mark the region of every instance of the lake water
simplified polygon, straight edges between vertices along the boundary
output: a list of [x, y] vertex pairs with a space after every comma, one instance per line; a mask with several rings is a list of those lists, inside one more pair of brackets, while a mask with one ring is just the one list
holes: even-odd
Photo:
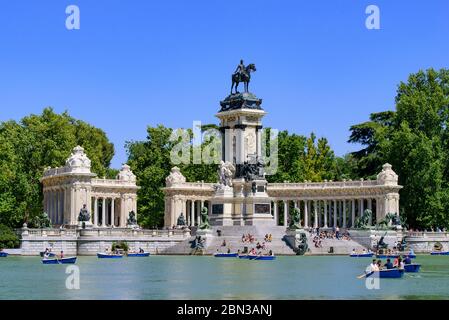
[[279, 257], [274, 261], [253, 261], [230, 258], [221, 258], [194, 256], [152, 256], [145, 258], [99, 259], [95, 257], [78, 257], [77, 265], [80, 273], [80, 290], [70, 290], [66, 289], [66, 279], [69, 275], [65, 273], [67, 265], [43, 265], [38, 257], [14, 257], [0, 258], [0, 299], [379, 299], [449, 299], [449, 256], [418, 256], [415, 262], [423, 264], [420, 273], [406, 273], [402, 279], [380, 279], [380, 289], [370, 290], [366, 288], [365, 279], [357, 279], [371, 260], [367, 258], [354, 258], [339, 256], [293, 256]]

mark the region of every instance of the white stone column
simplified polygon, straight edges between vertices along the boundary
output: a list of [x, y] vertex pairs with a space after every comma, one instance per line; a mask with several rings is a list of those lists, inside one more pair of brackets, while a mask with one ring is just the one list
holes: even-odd
[[287, 227], [288, 213], [288, 200], [284, 200], [284, 226]]
[[106, 225], [106, 198], [103, 197], [102, 200], [102, 226], [105, 227]]
[[308, 200], [304, 200], [304, 211], [305, 223], [305, 227], [309, 227], [308, 206]]
[[346, 228], [346, 199], [343, 199], [343, 222], [342, 227], [345, 228]]
[[277, 200], [274, 200], [273, 209], [273, 211], [275, 224], [277, 227], [279, 223], [278, 214], [278, 204]]
[[333, 219], [333, 226], [336, 227], [337, 227], [337, 200], [334, 199], [333, 202], [334, 200], [334, 210], [333, 214], [334, 212]]
[[193, 200], [189, 200], [191, 201], [190, 205], [191, 203], [190, 210], [190, 226], [194, 226], [195, 224], [195, 217], [194, 202]]
[[362, 199], [364, 198], [360, 199], [360, 218], [363, 214], [364, 210], [364, 199]]
[[227, 161], [232, 162], [233, 160], [234, 155], [233, 152], [233, 147], [232, 130], [228, 128], [229, 129], [225, 129], [224, 134], [225, 140], [224, 138], [225, 154], [222, 156], [225, 156], [225, 161]]
[[171, 197], [170, 202], [171, 203], [170, 208], [170, 225], [167, 227], [171, 228], [174, 225], [175, 213], [176, 199], [173, 197]]
[[328, 207], [327, 200], [324, 200], [324, 227], [326, 228], [328, 227], [327, 214], [328, 216], [327, 209], [327, 205]]
[[318, 217], [317, 206], [317, 202], [315, 199], [313, 203], [314, 207], [314, 228], [317, 228], [318, 226]]
[[95, 197], [94, 202], [94, 214], [93, 212], [94, 218], [94, 226], [97, 227], [98, 227], [98, 199], [99, 198]]
[[370, 215], [368, 223], [370, 227], [372, 224], [372, 214], [373, 216], [372, 209], [372, 199], [370, 198], [368, 199], [367, 200], [367, 208], [371, 211], [371, 215]]
[[115, 198], [112, 198], [111, 201], [111, 227], [114, 226], [115, 226]]
[[351, 227], [354, 228], [355, 226], [355, 201], [353, 198], [351, 201]]
[[262, 132], [261, 128], [257, 128], [256, 131], [256, 147], [257, 157], [260, 159], [262, 156]]
[[203, 202], [201, 201], [197, 201], [197, 221], [198, 227], [201, 223], [201, 211]]

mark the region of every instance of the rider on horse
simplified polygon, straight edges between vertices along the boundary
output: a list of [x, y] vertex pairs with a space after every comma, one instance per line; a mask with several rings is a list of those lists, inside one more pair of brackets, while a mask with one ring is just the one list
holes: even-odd
[[245, 75], [247, 76], [247, 74], [245, 66], [243, 60], [240, 60], [240, 64], [237, 67], [234, 73], [234, 74], [238, 74], [240, 77], [241, 80], [242, 78], [242, 76]]

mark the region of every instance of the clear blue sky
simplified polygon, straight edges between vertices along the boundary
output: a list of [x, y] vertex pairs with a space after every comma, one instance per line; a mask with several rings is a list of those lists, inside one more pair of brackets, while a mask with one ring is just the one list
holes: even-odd
[[[116, 152], [112, 165], [118, 168], [126, 159], [124, 141], [145, 139], [147, 125], [163, 124], [170, 127], [190, 127], [193, 120], [200, 120], [204, 123], [217, 123], [214, 114], [218, 111], [219, 103], [230, 91], [230, 75], [242, 57], [246, 63], [254, 62], [258, 69], [252, 78], [251, 90], [263, 100], [263, 106], [268, 113], [264, 125], [306, 135], [312, 131], [327, 138], [338, 156], [358, 148], [347, 143], [349, 126], [366, 120], [371, 112], [393, 109], [396, 86], [412, 72], [431, 67], [437, 68], [448, 67], [449, 51], [449, 1], [379, 1], [337, 0], [321, 1], [233, 1], [211, 0], [145, 1], [90, 0], [0, 1], [0, 120], [18, 119], [31, 113], [40, 113], [44, 107], [51, 106], [58, 112], [69, 110], [70, 114], [103, 129], [115, 146]], [[81, 30], [68, 31], [65, 27], [65, 7], [71, 4], [79, 5], [81, 13]], [[365, 8], [370, 4], [379, 5], [382, 30], [366, 30], [365, 25]]]

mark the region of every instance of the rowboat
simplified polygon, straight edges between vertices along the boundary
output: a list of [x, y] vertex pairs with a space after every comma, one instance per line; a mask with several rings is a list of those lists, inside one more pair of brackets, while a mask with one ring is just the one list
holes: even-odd
[[449, 251], [435, 251], [433, 252], [429, 253], [432, 255], [449, 255]]
[[215, 252], [214, 257], [222, 258], [231, 257], [238, 257], [238, 253], [216, 253]]
[[416, 257], [416, 255], [414, 254], [407, 254], [402, 256], [404, 257], [402, 258], [407, 258], [407, 257], [411, 259], [415, 259]]
[[66, 258], [56, 258], [48, 259], [46, 258], [42, 259], [42, 263], [45, 264], [73, 264], [76, 262], [77, 258], [78, 257], [68, 257]]
[[258, 256], [253, 260], [275, 260], [276, 257], [274, 256], [266, 256], [260, 255], [262, 256]]
[[251, 255], [245, 254], [243, 255], [238, 255], [239, 259], [247, 259], [252, 260], [256, 258], [258, 256], [256, 255]]
[[394, 259], [399, 258], [399, 255], [397, 254], [383, 254], [379, 255], [376, 255], [376, 258], [381, 259], [388, 259], [386, 258]]
[[128, 253], [127, 256], [130, 257], [147, 257], [151, 254], [149, 252], [145, 252], [143, 253]]
[[[55, 253], [49, 252], [46, 253], [48, 257], [55, 257]], [[40, 252], [40, 256], [43, 257], [44, 257], [45, 253], [46, 252]]]
[[371, 257], [375, 254], [373, 253], [364, 253], [360, 254], [350, 254], [350, 257]]
[[123, 254], [104, 253], [97, 253], [97, 257], [100, 258], [122, 258], [123, 256]]
[[4, 252], [0, 252], [0, 257], [7, 257], [8, 255], [8, 253]]
[[404, 268], [405, 272], [419, 272], [421, 265], [419, 264], [406, 264], [405, 266], [404, 264]]
[[381, 270], [377, 272], [371, 272], [367, 274], [366, 273], [366, 277], [370, 277], [389, 278], [400, 278], [403, 276], [404, 272], [404, 270], [396, 269], [389, 269], [385, 270]]

